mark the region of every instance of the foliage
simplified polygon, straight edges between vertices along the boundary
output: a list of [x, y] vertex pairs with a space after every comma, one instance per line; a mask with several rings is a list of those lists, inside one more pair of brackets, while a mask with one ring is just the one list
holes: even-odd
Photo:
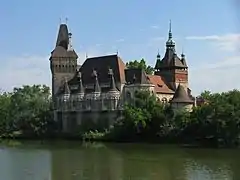
[[117, 121], [113, 129], [113, 133], [116, 138], [123, 140], [130, 139], [134, 140], [138, 140], [148, 138], [148, 139], [157, 137], [160, 132], [164, 132], [168, 127], [164, 123], [166, 119], [171, 113], [169, 113], [169, 109], [168, 105], [163, 105], [157, 102], [155, 96], [151, 94], [147, 91], [140, 91], [135, 93], [135, 98], [134, 103], [128, 104], [125, 105], [123, 113], [123, 117], [121, 120]]
[[123, 118], [116, 123], [111, 133], [113, 138], [124, 140], [164, 141], [170, 142], [172, 141], [182, 143], [198, 144], [215, 146], [234, 146], [239, 144], [240, 130], [240, 92], [236, 90], [222, 93], [211, 93], [206, 91], [201, 94], [209, 103], [194, 108], [192, 112], [178, 112], [175, 116], [168, 105], [159, 104], [156, 100], [156, 98], [148, 92], [138, 92], [135, 97], [134, 103], [126, 105], [123, 112]]
[[51, 104], [50, 91], [49, 87], [45, 86], [37, 85], [31, 86], [24, 86], [20, 88], [14, 88], [12, 93], [2, 93], [0, 96], [0, 135], [4, 137], [11, 136], [27, 135], [42, 136], [52, 131], [53, 124], [53, 120], [51, 108]]
[[85, 140], [100, 140], [104, 138], [104, 137], [107, 133], [107, 131], [104, 132], [100, 132], [96, 130], [93, 131], [91, 130], [87, 132], [86, 132], [82, 135], [82, 139]]
[[146, 65], [146, 61], [142, 58], [140, 61], [134, 60], [135, 61], [131, 61], [127, 63], [126, 64], [127, 68], [131, 69], [132, 68], [142, 69], [145, 70], [146, 73], [149, 74], [153, 74], [154, 72], [154, 68], [148, 65]]
[[[239, 145], [240, 131], [240, 91], [236, 90], [231, 91], [220, 93], [212, 93], [208, 91], [203, 92], [201, 96], [208, 101], [206, 103], [194, 108], [192, 112], [180, 111], [174, 114], [169, 105], [159, 103], [154, 95], [147, 91], [139, 91], [135, 93], [135, 97], [129, 101], [129, 103], [125, 105], [121, 115], [115, 123], [109, 130], [105, 130], [106, 121], [99, 120], [104, 124], [95, 124], [94, 127], [91, 121], [83, 126], [84, 129], [82, 137], [85, 139], [94, 139], [98, 140], [109, 139], [117, 141], [146, 141], [169, 142], [220, 146], [234, 146]], [[0, 137], [14, 138], [15, 137], [45, 137], [51, 135], [55, 130], [55, 125], [53, 119], [52, 106], [49, 88], [45, 86], [34, 85], [32, 86], [24, 86], [20, 88], [14, 88], [13, 92], [0, 94]]]

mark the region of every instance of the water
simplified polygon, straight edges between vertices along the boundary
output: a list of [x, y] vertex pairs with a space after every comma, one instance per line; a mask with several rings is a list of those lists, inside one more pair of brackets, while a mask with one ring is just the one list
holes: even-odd
[[212, 149], [189, 149], [179, 148], [175, 146], [132, 144], [83, 144], [75, 142], [54, 142], [42, 144], [38, 142], [23, 142], [20, 144], [0, 144], [0, 180], [239, 180], [240, 178], [240, 150], [230, 150], [224, 149], [220, 150]]

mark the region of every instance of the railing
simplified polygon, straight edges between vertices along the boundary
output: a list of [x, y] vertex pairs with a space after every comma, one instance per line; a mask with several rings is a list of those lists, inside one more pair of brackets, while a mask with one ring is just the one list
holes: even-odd
[[122, 108], [120, 101], [120, 99], [108, 99], [100, 100], [102, 99], [97, 100], [93, 100], [89, 99], [91, 100], [83, 100], [81, 101], [73, 100], [65, 102], [64, 101], [58, 102], [56, 109], [58, 111], [77, 111], [81, 112], [90, 111], [112, 111], [121, 110]]

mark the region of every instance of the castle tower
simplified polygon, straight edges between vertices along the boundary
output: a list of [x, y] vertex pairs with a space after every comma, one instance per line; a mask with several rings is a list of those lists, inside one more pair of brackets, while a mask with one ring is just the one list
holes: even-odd
[[184, 87], [180, 84], [179, 84], [173, 97], [171, 101], [170, 102], [172, 107], [175, 112], [180, 110], [191, 111], [192, 111], [193, 105], [194, 107], [194, 102], [189, 95]]
[[82, 101], [84, 97], [85, 93], [82, 81], [82, 73], [80, 72], [78, 72], [78, 76], [77, 74], [79, 81], [77, 92], [77, 97], [78, 101]]
[[59, 30], [57, 38], [56, 45], [55, 49], [51, 52], [50, 63], [50, 67], [52, 75], [52, 93], [53, 97], [56, 95], [59, 90], [59, 89], [63, 84], [65, 79], [69, 80], [70, 79], [74, 76], [77, 68], [77, 61], [78, 57], [72, 46], [71, 39], [73, 34], [69, 33], [68, 28], [66, 24], [61, 24], [59, 28]]
[[188, 68], [186, 62], [185, 56], [186, 55], [182, 54], [181, 58], [178, 57], [176, 51], [175, 43], [173, 39], [171, 24], [171, 21], [170, 23], [169, 31], [168, 38], [168, 39], [166, 43], [166, 49], [165, 54], [162, 60], [160, 59], [160, 55], [158, 52], [155, 68], [155, 75], [159, 75], [163, 77], [171, 89], [176, 90], [180, 82], [187, 90], [188, 86]]
[[108, 95], [109, 105], [109, 109], [112, 110], [116, 109], [118, 104], [118, 101], [120, 97], [120, 94], [117, 88], [116, 87], [113, 71], [110, 67], [109, 70], [109, 72], [108, 73], [110, 82], [109, 83], [109, 90]]

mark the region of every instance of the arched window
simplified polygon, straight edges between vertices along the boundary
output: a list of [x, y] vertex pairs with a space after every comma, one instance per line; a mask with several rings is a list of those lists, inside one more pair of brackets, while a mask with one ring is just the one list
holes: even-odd
[[162, 99], [162, 103], [165, 104], [167, 103], [167, 98], [165, 97], [163, 98]]

